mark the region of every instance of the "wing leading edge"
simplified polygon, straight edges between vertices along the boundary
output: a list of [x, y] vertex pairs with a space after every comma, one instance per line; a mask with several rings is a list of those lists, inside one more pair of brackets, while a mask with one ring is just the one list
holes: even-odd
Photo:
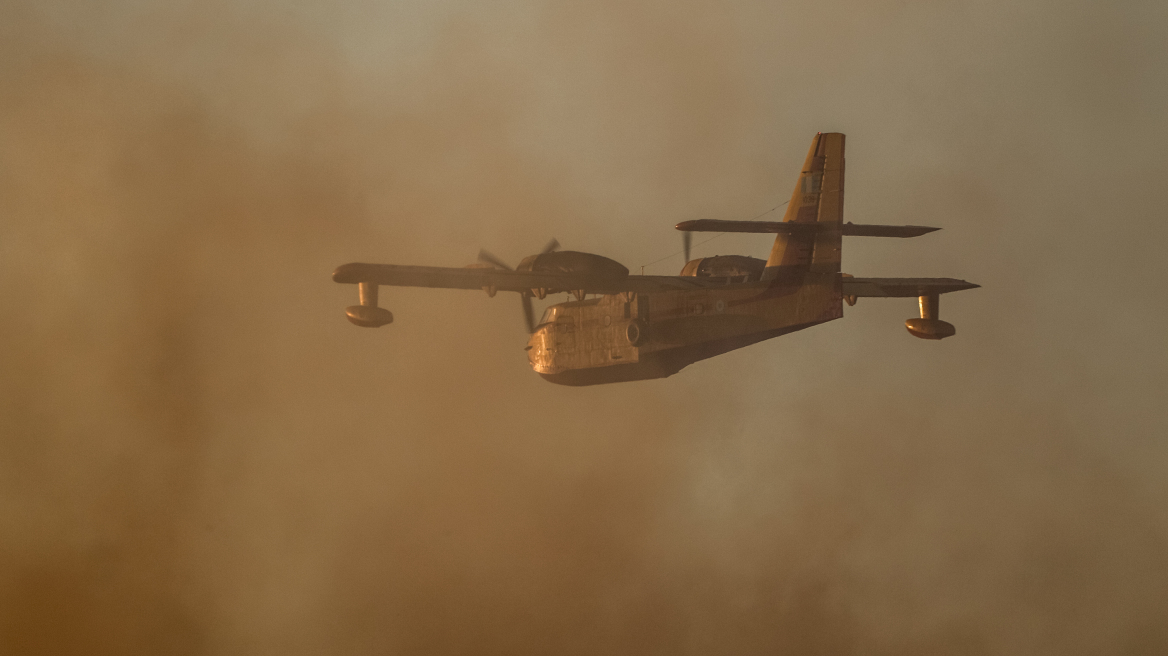
[[[378, 285], [477, 290], [489, 287], [499, 291], [526, 292], [540, 288], [550, 294], [579, 291], [591, 294], [646, 293], [722, 288], [728, 284], [727, 279], [690, 276], [650, 276], [630, 275], [619, 278], [589, 275], [506, 270], [482, 267], [438, 267], [358, 263], [339, 266], [333, 273], [333, 281], [346, 284], [371, 283]], [[948, 278], [865, 278], [843, 277], [843, 295], [861, 297], [913, 297], [954, 292], [980, 287], [963, 280]]]
[[915, 297], [935, 295], [977, 288], [981, 286], [963, 280], [948, 278], [866, 278], [844, 277], [842, 283], [844, 296], [867, 297]]
[[911, 238], [940, 230], [940, 228], [909, 225], [900, 226], [856, 224], [850, 223], [839, 224], [783, 222], [742, 221], [703, 219], [681, 222], [674, 227], [678, 230], [689, 232], [775, 233], [793, 235], [807, 235], [839, 229], [841, 235], [849, 236]]
[[578, 291], [593, 294], [612, 294], [624, 292], [645, 293], [665, 291], [700, 289], [725, 285], [724, 281], [692, 277], [670, 276], [640, 276], [632, 275], [617, 277], [573, 273], [569, 274], [526, 271], [514, 271], [485, 267], [441, 267], [356, 263], [339, 266], [333, 273], [333, 281], [345, 284], [372, 283], [378, 285], [477, 290], [490, 287], [498, 291], [525, 292], [540, 288], [551, 294]]

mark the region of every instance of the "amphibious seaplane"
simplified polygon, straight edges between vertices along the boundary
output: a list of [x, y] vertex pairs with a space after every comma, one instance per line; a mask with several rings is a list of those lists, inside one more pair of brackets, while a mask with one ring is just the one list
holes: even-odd
[[[938, 318], [940, 294], [975, 288], [979, 285], [951, 278], [860, 278], [841, 273], [841, 247], [843, 236], [915, 238], [938, 228], [843, 223], [845, 134], [821, 133], [814, 137], [782, 222], [711, 220], [686, 221], [675, 226], [689, 237], [692, 232], [774, 233], [776, 238], [768, 260], [732, 255], [688, 260], [678, 276], [631, 275], [625, 265], [596, 254], [559, 250], [555, 241], [514, 268], [483, 251], [477, 264], [456, 268], [354, 263], [339, 266], [332, 275], [335, 282], [358, 285], [360, 304], [346, 308], [347, 319], [361, 327], [377, 327], [392, 323], [393, 314], [378, 305], [378, 286], [481, 289], [493, 298], [498, 291], [519, 292], [530, 336], [526, 349], [532, 368], [548, 381], [568, 385], [587, 385], [668, 377], [694, 362], [842, 317], [844, 302], [853, 305], [858, 297], [919, 297], [920, 317], [906, 320], [907, 332], [920, 339], [939, 340], [956, 334], [954, 326]], [[531, 300], [556, 293], [571, 293], [576, 300], [550, 305], [536, 324]]]

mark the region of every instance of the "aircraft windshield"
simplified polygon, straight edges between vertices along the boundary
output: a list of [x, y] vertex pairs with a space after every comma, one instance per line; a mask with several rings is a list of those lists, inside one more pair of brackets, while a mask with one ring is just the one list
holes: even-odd
[[538, 323], [540, 325], [551, 322], [554, 317], [554, 307], [548, 307], [545, 311], [542, 317]]

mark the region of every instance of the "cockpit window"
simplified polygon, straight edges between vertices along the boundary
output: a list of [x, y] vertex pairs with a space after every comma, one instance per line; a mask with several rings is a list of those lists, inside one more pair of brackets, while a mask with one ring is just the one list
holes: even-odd
[[554, 317], [554, 307], [548, 307], [545, 311], [542, 317], [539, 322], [540, 325], [548, 323], [552, 321]]

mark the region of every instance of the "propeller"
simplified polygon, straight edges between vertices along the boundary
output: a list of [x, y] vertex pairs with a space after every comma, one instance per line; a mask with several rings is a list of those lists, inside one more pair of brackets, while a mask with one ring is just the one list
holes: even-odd
[[[520, 293], [525, 322], [529, 334], [534, 332], [535, 326], [534, 308], [532, 302], [532, 292], [526, 290]], [[478, 256], [478, 261], [509, 271], [514, 271], [514, 268], [507, 264], [499, 258], [484, 249], [480, 249]], [[552, 238], [539, 253], [544, 254], [553, 252], [561, 248], [557, 239]]]
[[534, 333], [535, 323], [534, 311], [532, 301], [532, 294], [528, 291], [521, 292], [521, 301], [524, 314], [525, 324], [529, 334]]
[[688, 264], [691, 254], [692, 232], [686, 231], [681, 234], [683, 234], [683, 242], [684, 262]]
[[485, 250], [481, 249], [478, 255], [478, 261], [485, 263], [490, 264], [496, 267], [509, 271], [515, 270], [496, 256]]

